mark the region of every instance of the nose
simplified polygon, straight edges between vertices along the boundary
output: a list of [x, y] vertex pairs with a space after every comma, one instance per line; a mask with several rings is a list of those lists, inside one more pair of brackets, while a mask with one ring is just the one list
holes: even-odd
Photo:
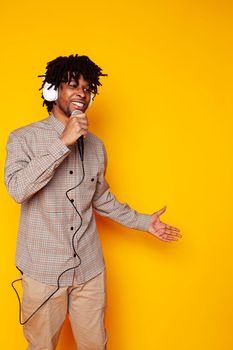
[[83, 98], [85, 98], [85, 93], [83, 89], [84, 88], [77, 87], [77, 93], [76, 91], [77, 96], [79, 96]]

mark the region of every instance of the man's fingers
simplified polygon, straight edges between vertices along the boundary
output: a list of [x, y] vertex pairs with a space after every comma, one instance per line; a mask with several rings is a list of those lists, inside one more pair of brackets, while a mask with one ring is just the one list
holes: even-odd
[[174, 235], [172, 236], [182, 237], [182, 235], [178, 233], [177, 233], [171, 229], [167, 228], [165, 228], [164, 231], [164, 233]]
[[78, 120], [82, 120], [87, 119], [87, 116], [84, 114], [80, 114], [72, 116], [70, 118]]
[[80, 130], [81, 136], [82, 134], [85, 138], [87, 135], [87, 130], [83, 129]]
[[81, 129], [88, 130], [88, 126], [86, 125], [80, 125], [79, 123], [79, 126]]
[[166, 206], [165, 206], [157, 212], [155, 213], [160, 216], [160, 215], [166, 211]]
[[[174, 241], [177, 241], [178, 240], [178, 236], [177, 238], [172, 235], [166, 234], [165, 236], [165, 233], [159, 237], [164, 240]], [[176, 234], [175, 236], [177, 236]]]
[[177, 228], [170, 225], [165, 224], [165, 225], [163, 229], [164, 233], [167, 234], [179, 237], [182, 237], [182, 235], [176, 232], [180, 232], [181, 231]]
[[177, 228], [167, 224], [163, 224], [165, 225], [165, 229], [168, 229], [172, 231], [180, 232], [180, 229]]
[[80, 128], [87, 127], [88, 127], [88, 123], [82, 122], [78, 122], [78, 124]]
[[180, 232], [180, 229], [177, 228], [167, 224], [165, 224], [165, 228], [168, 228], [175, 231]]
[[165, 241], [176, 241], [179, 239], [168, 235], [167, 233], [167, 235], [163, 234], [163, 235], [158, 236], [159, 239]]
[[167, 238], [165, 239], [162, 240], [169, 242], [170, 241], [177, 241], [179, 239], [175, 238]]
[[79, 124], [84, 125], [82, 124], [87, 125], [88, 125], [88, 121], [86, 117], [80, 118], [79, 118], [75, 116], [76, 117], [71, 117], [74, 119], [75, 119], [73, 123], [73, 125]]

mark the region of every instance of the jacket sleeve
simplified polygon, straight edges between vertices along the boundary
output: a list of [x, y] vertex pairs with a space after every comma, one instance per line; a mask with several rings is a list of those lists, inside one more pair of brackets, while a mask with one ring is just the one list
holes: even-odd
[[126, 203], [122, 203], [117, 200], [115, 196], [110, 191], [109, 185], [106, 180], [105, 177], [107, 162], [107, 156], [106, 151], [104, 145], [102, 145], [103, 149], [103, 156], [104, 160], [101, 169], [97, 182], [97, 187], [93, 199], [92, 203], [93, 207], [98, 214], [108, 217], [117, 222], [127, 227], [137, 229], [143, 231], [148, 231], [150, 220], [151, 222], [151, 215], [145, 214], [140, 213], [133, 209]]
[[52, 178], [56, 169], [71, 151], [59, 138], [48, 145], [45, 152], [32, 159], [30, 158], [26, 143], [24, 139], [17, 136], [12, 132], [9, 136], [6, 148], [7, 154], [5, 165], [4, 181], [9, 193], [17, 203], [22, 203], [30, 198], [34, 194], [47, 184]]

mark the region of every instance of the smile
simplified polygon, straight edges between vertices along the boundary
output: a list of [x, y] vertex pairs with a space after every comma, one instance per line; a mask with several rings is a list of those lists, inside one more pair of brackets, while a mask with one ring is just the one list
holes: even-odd
[[85, 106], [85, 104], [81, 102], [73, 102], [71, 103], [78, 107], [82, 107], [81, 108]]

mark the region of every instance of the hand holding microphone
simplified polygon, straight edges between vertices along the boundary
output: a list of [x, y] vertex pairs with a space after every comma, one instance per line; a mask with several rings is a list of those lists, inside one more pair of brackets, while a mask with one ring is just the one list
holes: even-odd
[[83, 136], [86, 137], [88, 132], [87, 133], [88, 127], [88, 122], [86, 114], [81, 112], [80, 110], [77, 110], [73, 111], [69, 120], [66, 125], [64, 130], [60, 136], [60, 138], [64, 143], [66, 146], [73, 145], [77, 140], [79, 149], [81, 159], [83, 160]]

